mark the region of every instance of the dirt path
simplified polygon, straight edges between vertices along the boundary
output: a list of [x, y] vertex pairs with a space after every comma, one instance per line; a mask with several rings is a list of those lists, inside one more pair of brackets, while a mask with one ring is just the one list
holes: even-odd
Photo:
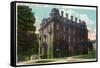
[[[77, 56], [71, 56], [73, 57], [69, 57], [57, 59], [56, 60], [54, 59], [55, 60], [51, 59], [43, 59], [35, 60], [31, 60], [23, 62], [17, 63], [19, 65], [23, 65], [36, 64], [42, 64], [55, 63], [65, 63], [72, 62], [76, 62], [89, 61], [95, 61], [97, 59], [86, 59], [74, 58]], [[42, 63], [35, 63], [38, 61], [46, 61], [47, 60], [52, 60], [54, 61], [50, 62], [49, 61], [44, 63], [40, 62]]]

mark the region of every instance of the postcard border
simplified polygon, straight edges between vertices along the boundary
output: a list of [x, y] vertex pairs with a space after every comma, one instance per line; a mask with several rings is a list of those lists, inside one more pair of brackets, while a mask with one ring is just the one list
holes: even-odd
[[[10, 40], [11, 44], [11, 56], [10, 61], [11, 61], [10, 65], [15, 67], [28, 66], [35, 66], [44, 65], [48, 65], [61, 64], [67, 64], [76, 63], [80, 63], [93, 62], [98, 62], [98, 6], [87, 5], [83, 5], [69, 4], [64, 4], [54, 3], [50, 3], [38, 2], [34, 2], [20, 1], [12, 1], [10, 5], [11, 5], [11, 33], [10, 31], [11, 35], [10, 33], [11, 40], [10, 38], [11, 42]], [[54, 5], [58, 5], [69, 6], [73, 6], [86, 7], [95, 7], [96, 9], [96, 45], [97, 43], [96, 50], [96, 61], [89, 61], [75, 62], [61, 63], [55, 63], [41, 64], [27, 65], [16, 65], [16, 3], [26, 3], [37, 4], [41, 4]]]

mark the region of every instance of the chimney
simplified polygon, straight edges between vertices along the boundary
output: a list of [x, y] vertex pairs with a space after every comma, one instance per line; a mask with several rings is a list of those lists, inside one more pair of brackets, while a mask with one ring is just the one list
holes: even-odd
[[75, 16], [75, 21], [77, 24], [77, 18]]
[[73, 21], [73, 16], [71, 16], [71, 21]]
[[86, 24], [85, 21], [83, 21], [81, 22], [85, 25]]
[[66, 17], [68, 20], [68, 13], [66, 13]]
[[81, 23], [81, 20], [79, 18], [79, 23]]
[[61, 15], [63, 18], [63, 11], [61, 11]]

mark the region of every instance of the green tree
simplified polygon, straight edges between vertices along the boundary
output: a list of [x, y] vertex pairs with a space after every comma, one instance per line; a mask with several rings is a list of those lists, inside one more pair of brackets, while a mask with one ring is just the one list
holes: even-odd
[[88, 42], [88, 46], [90, 51], [94, 50], [93, 49], [93, 43], [89, 38]]
[[18, 60], [20, 61], [29, 59], [30, 56], [36, 52], [33, 50], [37, 48], [33, 48], [37, 46], [38, 46], [37, 41], [37, 35], [35, 33], [36, 27], [34, 25], [35, 21], [35, 17], [33, 12], [32, 14], [32, 9], [27, 6], [17, 6], [17, 50]]

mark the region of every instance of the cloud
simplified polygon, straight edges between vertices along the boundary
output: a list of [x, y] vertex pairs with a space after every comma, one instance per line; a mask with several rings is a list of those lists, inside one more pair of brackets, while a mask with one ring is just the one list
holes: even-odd
[[68, 17], [70, 20], [71, 16], [74, 16], [74, 19], [76, 16], [79, 20], [80, 18], [80, 14], [75, 12], [74, 10], [70, 9], [66, 10], [68, 9], [62, 9], [64, 8], [60, 9], [60, 14], [62, 10], [63, 11], [64, 11], [64, 17], [66, 17], [66, 15], [65, 14], [68, 13]]
[[[69, 9], [67, 10], [67, 9], [60, 9], [60, 14], [61, 14], [61, 11], [64, 11], [64, 18], [66, 13], [68, 13], [68, 17], [70, 20], [71, 16], [74, 16], [74, 18], [77, 17], [78, 18], [78, 21], [80, 19], [86, 22], [87, 27], [89, 30], [96, 30], [92, 27], [95, 26], [94, 23], [96, 23], [92, 20], [89, 17], [87, 14], [80, 14], [71, 9]], [[75, 20], [75, 19], [74, 19]], [[79, 22], [79, 21], [78, 22]]]
[[84, 14], [80, 14], [80, 19], [85, 21], [87, 24], [87, 25], [95, 23], [90, 19], [89, 19], [88, 15]]
[[62, 10], [63, 12], [64, 10], [64, 16], [65, 18], [65, 14], [68, 13], [69, 16], [68, 17], [70, 20], [70, 16], [74, 16], [74, 18], [77, 17], [79, 21], [79, 19], [80, 19], [85, 21], [87, 26], [88, 32], [88, 38], [92, 40], [96, 39], [96, 24], [93, 24], [97, 22], [95, 22], [89, 18], [90, 17], [86, 14], [80, 14], [71, 9], [66, 10], [68, 9], [60, 9], [60, 14]]
[[88, 34], [88, 38], [91, 40], [95, 40], [96, 38], [96, 32], [94, 31], [89, 31]]

